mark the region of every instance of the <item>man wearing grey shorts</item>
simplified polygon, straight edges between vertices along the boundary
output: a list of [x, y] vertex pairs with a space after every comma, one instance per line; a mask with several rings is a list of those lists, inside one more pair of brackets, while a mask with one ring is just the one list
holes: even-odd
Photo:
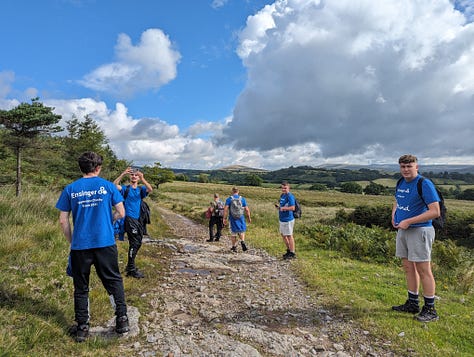
[[[439, 196], [433, 183], [425, 178], [422, 182], [422, 198], [419, 194], [417, 186], [419, 178], [417, 158], [412, 155], [404, 155], [399, 158], [400, 171], [402, 178], [397, 185], [395, 195], [395, 201], [392, 211], [392, 225], [398, 230], [396, 238], [396, 256], [402, 259], [402, 264], [405, 272], [408, 291], [408, 299], [404, 304], [391, 307], [396, 311], [416, 314], [415, 319], [422, 322], [437, 321], [439, 317], [435, 309], [435, 282], [431, 268], [431, 253], [435, 235], [431, 220], [440, 216]], [[423, 290], [424, 305], [420, 313], [419, 302], [419, 290], [420, 282]]]
[[279, 203], [274, 206], [279, 210], [279, 229], [282, 237], [287, 249], [286, 253], [283, 255], [283, 259], [296, 259], [295, 248], [295, 243], [293, 235], [293, 231], [295, 219], [293, 213], [296, 204], [294, 195], [290, 191], [290, 186], [287, 181], [283, 181], [281, 185], [281, 192]]

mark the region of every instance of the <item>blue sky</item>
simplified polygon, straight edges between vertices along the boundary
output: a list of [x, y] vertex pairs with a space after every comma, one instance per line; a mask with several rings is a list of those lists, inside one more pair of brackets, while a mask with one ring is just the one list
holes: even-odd
[[164, 167], [209, 169], [235, 164], [272, 169], [291, 166], [331, 163], [394, 163], [401, 154], [415, 153], [422, 163], [474, 163], [474, 5], [472, 0], [387, 0], [382, 2], [345, 0], [331, 1], [305, 0], [176, 0], [170, 1], [148, 0], [133, 1], [117, 0], [19, 0], [3, 2], [0, 14], [0, 47], [0, 109], [8, 109], [37, 96], [63, 116], [63, 123], [74, 115], [79, 118], [90, 114], [103, 129], [118, 156], [138, 164], [161, 163]]

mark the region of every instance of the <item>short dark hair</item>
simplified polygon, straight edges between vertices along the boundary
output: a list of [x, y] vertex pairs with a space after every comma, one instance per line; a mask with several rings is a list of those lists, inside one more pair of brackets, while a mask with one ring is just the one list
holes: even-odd
[[399, 159], [399, 164], [403, 163], [406, 164], [413, 163], [417, 163], [418, 160], [416, 156], [409, 154], [405, 154], [407, 155], [402, 155]]
[[284, 186], [289, 186], [289, 182], [285, 180], [281, 182], [281, 185]]
[[93, 172], [97, 167], [102, 165], [103, 160], [102, 156], [94, 152], [84, 152], [78, 159], [78, 163], [81, 171], [82, 173], [87, 174]]

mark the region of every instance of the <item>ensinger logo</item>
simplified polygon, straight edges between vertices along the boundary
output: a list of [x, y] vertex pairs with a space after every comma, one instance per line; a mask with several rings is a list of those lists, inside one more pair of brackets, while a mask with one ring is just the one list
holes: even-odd
[[91, 197], [97, 194], [99, 194], [103, 195], [107, 194], [105, 187], [101, 186], [99, 190], [86, 191], [74, 192], [71, 193], [71, 197], [72, 199], [76, 198], [87, 197]]

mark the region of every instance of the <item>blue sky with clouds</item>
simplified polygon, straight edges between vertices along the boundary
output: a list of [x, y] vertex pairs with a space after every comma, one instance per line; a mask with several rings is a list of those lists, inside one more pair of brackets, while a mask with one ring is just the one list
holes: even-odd
[[121, 0], [19, 0], [3, 2], [0, 14], [0, 47], [0, 109], [9, 109], [36, 96], [63, 116], [63, 122], [73, 117], [92, 116], [101, 126], [118, 156], [138, 164], [162, 163], [164, 167], [208, 169], [235, 164], [272, 169], [281, 167], [330, 163], [394, 163], [401, 154], [410, 152], [418, 155], [422, 163], [474, 163], [474, 2], [470, 0], [386, 0], [382, 2], [367, 0], [320, 1], [316, 0], [175, 0], [171, 1], [143, 0], [136, 2]]

